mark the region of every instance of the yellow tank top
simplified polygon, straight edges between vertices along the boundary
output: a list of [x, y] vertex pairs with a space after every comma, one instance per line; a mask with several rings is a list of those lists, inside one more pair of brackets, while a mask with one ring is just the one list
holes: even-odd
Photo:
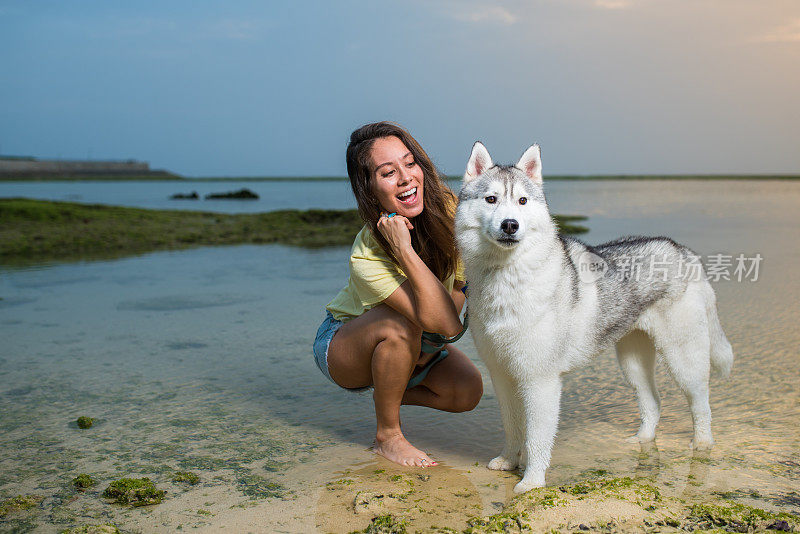
[[[390, 296], [407, 278], [400, 267], [396, 265], [386, 253], [375, 238], [366, 224], [357, 235], [351, 250], [350, 263], [350, 276], [347, 284], [326, 307], [335, 319], [345, 322], [362, 314]], [[455, 280], [464, 281], [463, 266], [459, 260], [456, 266], [456, 272], [442, 282], [448, 292], [452, 291]]]

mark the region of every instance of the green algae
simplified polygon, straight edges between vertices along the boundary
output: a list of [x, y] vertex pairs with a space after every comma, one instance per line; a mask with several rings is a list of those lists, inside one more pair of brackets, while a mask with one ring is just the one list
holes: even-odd
[[367, 534], [407, 534], [407, 521], [401, 518], [397, 518], [391, 514], [385, 514], [372, 519], [371, 523], [364, 529], [360, 531], [354, 531], [350, 534], [356, 534], [360, 533]]
[[178, 471], [173, 475], [172, 480], [174, 482], [187, 483], [191, 485], [195, 485], [200, 481], [200, 477], [195, 473], [188, 471]]
[[623, 490], [631, 490], [638, 496], [645, 499], [656, 501], [661, 500], [661, 493], [656, 487], [630, 477], [623, 477], [619, 478], [599, 478], [560, 487], [561, 491], [574, 496], [580, 496], [598, 492], [609, 495], [613, 494], [618, 497]]
[[242, 493], [247, 496], [260, 499], [271, 498], [283, 498], [291, 494], [283, 485], [267, 479], [259, 475], [253, 474], [245, 474], [237, 477], [237, 486]]
[[326, 488], [330, 490], [337, 489], [354, 484], [355, 482], [354, 480], [345, 478], [346, 479], [342, 479], [326, 483]]
[[111, 483], [104, 491], [102, 496], [111, 499], [115, 502], [121, 504], [131, 505], [135, 507], [158, 504], [162, 502], [167, 491], [157, 489], [153, 483], [149, 478], [123, 478]]
[[510, 513], [506, 512], [495, 514], [486, 518], [472, 518], [467, 521], [468, 527], [464, 530], [464, 534], [493, 533], [499, 533], [521, 531], [527, 528], [527, 523], [528, 515], [525, 511]]
[[[538, 488], [516, 497], [506, 505], [502, 512], [486, 517], [473, 517], [468, 522], [468, 527], [464, 532], [471, 534], [499, 532], [521, 532], [535, 530], [546, 530], [542, 525], [543, 510], [556, 507], [566, 512], [583, 500], [590, 500], [591, 506], [602, 514], [604, 503], [624, 501], [639, 507], [641, 511], [638, 519], [627, 519], [625, 523], [584, 521], [577, 530], [624, 531], [635, 531], [656, 532], [665, 527], [692, 531], [715, 532], [739, 532], [796, 529], [800, 526], [800, 517], [783, 512], [775, 513], [711, 495], [708, 502], [688, 504], [683, 499], [663, 495], [660, 490], [644, 480], [627, 477], [610, 477], [602, 476], [554, 488]], [[562, 524], [553, 528], [548, 526], [553, 532], [576, 531], [576, 527]], [[743, 494], [747, 492], [729, 492], [724, 495]]]
[[736, 502], [729, 501], [717, 504], [694, 504], [689, 508], [688, 519], [696, 523], [702, 528], [712, 528], [717, 527], [736, 530], [745, 529], [767, 529], [776, 522], [785, 521], [788, 525], [796, 527], [800, 524], [797, 517], [783, 512], [775, 513]]
[[98, 525], [85, 525], [60, 531], [60, 534], [121, 534], [120, 530], [116, 526], [107, 524], [102, 524]]
[[211, 456], [189, 456], [180, 459], [178, 463], [181, 468], [188, 470], [192, 469], [207, 470], [217, 470], [229, 468], [232, 469], [236, 469], [241, 467], [238, 461], [230, 459], [224, 459]]
[[87, 474], [80, 474], [71, 480], [74, 487], [81, 491], [84, 491], [88, 488], [93, 486], [97, 484], [96, 480]]
[[76, 421], [78, 428], [83, 429], [87, 429], [92, 427], [94, 422], [93, 418], [85, 416], [79, 416]]
[[31, 509], [39, 504], [44, 498], [44, 497], [37, 495], [19, 495], [0, 502], [0, 518], [4, 517], [15, 512]]

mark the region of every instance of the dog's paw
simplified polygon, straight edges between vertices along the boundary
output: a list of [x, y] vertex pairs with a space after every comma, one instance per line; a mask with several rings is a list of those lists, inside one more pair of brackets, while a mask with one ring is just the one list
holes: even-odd
[[627, 438], [625, 438], [625, 442], [630, 443], [649, 443], [655, 441], [655, 433], [650, 434], [642, 433], [640, 432], [636, 434]]
[[713, 448], [714, 442], [715, 441], [711, 438], [701, 440], [699, 439], [692, 440], [692, 449], [695, 451], [707, 451]]
[[513, 488], [514, 493], [519, 494], [523, 493], [535, 488], [545, 487], [545, 481], [543, 477], [541, 478], [531, 478], [529, 479], [525, 478], [515, 485], [514, 490]]
[[502, 456], [498, 456], [493, 459], [488, 463], [487, 467], [492, 470], [508, 471], [516, 469], [518, 464], [509, 460]]

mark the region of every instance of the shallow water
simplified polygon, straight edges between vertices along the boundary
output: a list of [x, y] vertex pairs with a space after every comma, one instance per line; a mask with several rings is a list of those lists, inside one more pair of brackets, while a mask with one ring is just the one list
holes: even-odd
[[[0, 182], [0, 197], [23, 197], [35, 199], [104, 204], [152, 209], [190, 210], [229, 213], [249, 213], [289, 209], [346, 209], [356, 207], [348, 181], [326, 181], [310, 182], [272, 181], [256, 182], [227, 180], [223, 181], [145, 181], [46, 182], [19, 181], [15, 182]], [[258, 194], [260, 198], [256, 200], [203, 200], [204, 195], [234, 191], [246, 188]], [[196, 191], [201, 199], [195, 200], [169, 200], [170, 196], [177, 193], [188, 194]]]
[[[347, 248], [311, 251], [277, 246], [237, 246], [151, 254], [130, 259], [0, 271], [0, 499], [26, 492], [47, 497], [39, 510], [28, 518], [6, 520], [48, 531], [53, 527], [112, 521], [133, 531], [171, 531], [177, 527], [269, 531], [351, 530], [365, 527], [370, 519], [356, 516], [325, 485], [346, 475], [364, 485], [376, 470], [393, 468], [367, 451], [374, 429], [371, 398], [339, 390], [323, 378], [312, 361], [309, 348], [326, 303], [347, 280]], [[629, 233], [665, 234], [703, 254], [762, 255], [758, 281], [715, 281], [721, 320], [737, 358], [730, 379], [712, 378], [712, 402], [716, 446], [708, 456], [691, 455], [691, 419], [684, 398], [660, 367], [659, 374], [663, 413], [655, 448], [644, 450], [623, 440], [639, 427], [634, 393], [623, 381], [612, 353], [601, 355], [592, 364], [566, 376], [560, 426], [547, 483], [567, 483], [589, 469], [605, 468], [616, 475], [645, 475], [684, 495], [722, 491], [759, 491], [762, 506], [800, 512], [797, 492], [800, 485], [800, 325], [797, 233], [800, 228], [800, 183], [780, 182], [660, 182], [553, 183], [548, 196], [553, 212], [587, 214], [592, 231], [583, 238], [593, 244]], [[444, 463], [444, 467], [428, 471], [436, 485], [429, 490], [453, 509], [450, 495], [468, 487], [470, 496], [455, 516], [442, 507], [432, 511], [439, 523], [461, 528], [467, 515], [494, 513], [509, 497], [517, 476], [486, 471], [485, 462], [500, 450], [502, 429], [492, 387], [485, 375], [486, 392], [476, 411], [453, 415], [415, 407], [403, 408], [404, 429], [411, 441]], [[164, 504], [143, 509], [125, 509], [103, 503], [98, 494], [110, 480], [124, 476], [148, 476], [170, 492]], [[82, 471], [100, 479], [99, 487], [77, 496], [68, 481]], [[175, 469], [190, 469], [201, 475], [200, 485], [187, 488], [169, 481]], [[73, 422], [81, 414], [97, 418], [94, 428], [80, 431]], [[472, 359], [478, 359], [470, 339], [459, 344]]]

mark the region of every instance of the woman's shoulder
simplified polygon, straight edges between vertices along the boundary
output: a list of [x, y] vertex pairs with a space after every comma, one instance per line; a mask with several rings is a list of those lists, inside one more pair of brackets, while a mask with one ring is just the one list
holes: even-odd
[[351, 257], [356, 257], [370, 259], [384, 259], [387, 257], [385, 253], [377, 240], [374, 236], [368, 224], [365, 224], [356, 236], [351, 251]]

